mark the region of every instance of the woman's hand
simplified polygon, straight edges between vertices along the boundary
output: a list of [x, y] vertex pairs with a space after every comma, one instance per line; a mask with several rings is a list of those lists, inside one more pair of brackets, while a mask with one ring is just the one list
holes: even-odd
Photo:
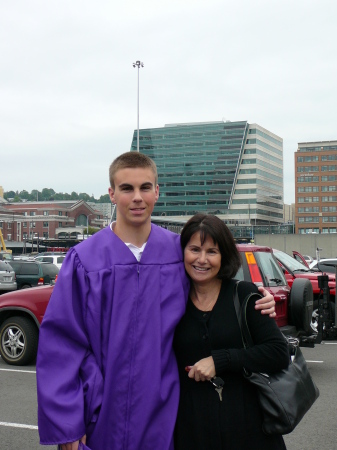
[[84, 444], [86, 444], [86, 435], [85, 435], [78, 441], [62, 444], [60, 446], [61, 450], [78, 450], [79, 446], [79, 442], [81, 442]]
[[261, 314], [268, 314], [272, 318], [276, 317], [275, 307], [275, 303], [273, 295], [268, 292], [264, 287], [260, 286], [258, 289], [259, 291], [263, 296], [264, 297], [256, 301], [255, 305], [255, 309], [260, 310], [261, 310]]
[[189, 366], [185, 369], [188, 370], [188, 377], [190, 378], [194, 378], [196, 382], [209, 380], [212, 378], [216, 376], [214, 361], [212, 357], [213, 356], [210, 356], [199, 361], [192, 366]]

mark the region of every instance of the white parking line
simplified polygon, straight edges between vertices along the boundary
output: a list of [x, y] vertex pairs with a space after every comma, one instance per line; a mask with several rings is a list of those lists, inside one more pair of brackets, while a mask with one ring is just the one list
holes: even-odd
[[29, 373], [36, 374], [36, 371], [28, 370], [12, 369], [4, 369], [0, 368], [0, 371], [15, 372], [25, 373]]
[[320, 361], [310, 360], [306, 360], [306, 362], [313, 363], [324, 363], [324, 361]]
[[324, 345], [337, 345], [337, 342], [324, 342]]
[[31, 425], [25, 424], [10, 423], [6, 422], [0, 422], [0, 426], [5, 426], [9, 427], [18, 428], [30, 429], [37, 430], [38, 428], [38, 426]]

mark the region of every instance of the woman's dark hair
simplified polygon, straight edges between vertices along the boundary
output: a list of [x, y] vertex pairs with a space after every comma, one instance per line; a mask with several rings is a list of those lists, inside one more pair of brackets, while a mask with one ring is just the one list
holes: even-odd
[[216, 216], [199, 213], [191, 218], [185, 225], [181, 233], [181, 244], [183, 251], [193, 235], [198, 232], [200, 233], [201, 244], [203, 244], [207, 237], [212, 237], [214, 244], [218, 244], [221, 256], [221, 267], [218, 274], [218, 278], [223, 279], [230, 279], [234, 277], [238, 271], [241, 265], [241, 257], [238, 251], [232, 234], [223, 221]]

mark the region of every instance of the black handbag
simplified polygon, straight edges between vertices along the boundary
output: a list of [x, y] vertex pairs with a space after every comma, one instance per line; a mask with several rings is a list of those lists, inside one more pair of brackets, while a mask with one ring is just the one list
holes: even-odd
[[[297, 342], [289, 340], [285, 337], [292, 354], [288, 368], [276, 373], [271, 374], [255, 373], [250, 373], [244, 370], [244, 377], [257, 388], [259, 402], [263, 416], [263, 422], [262, 426], [264, 433], [269, 435], [276, 434], [284, 435], [290, 433], [298, 424], [319, 396], [319, 391], [311, 377], [305, 360]], [[241, 332], [244, 347], [248, 348], [254, 345], [249, 330], [246, 318], [246, 310], [247, 304], [251, 296], [256, 296], [256, 294], [250, 294], [241, 305], [239, 300], [236, 286], [234, 297], [234, 304]]]

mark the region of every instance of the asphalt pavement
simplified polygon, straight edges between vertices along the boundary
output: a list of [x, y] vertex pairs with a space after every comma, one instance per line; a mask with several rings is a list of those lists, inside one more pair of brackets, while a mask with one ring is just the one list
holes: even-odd
[[[308, 348], [301, 349], [308, 363], [309, 369], [320, 391], [320, 396], [316, 402], [295, 430], [290, 434], [284, 437], [288, 450], [337, 450], [337, 341], [331, 341], [317, 345], [314, 349]], [[35, 365], [21, 367], [9, 366], [0, 359], [0, 450], [20, 449], [29, 450], [56, 449], [56, 446], [40, 446], [37, 427], [36, 377], [35, 370]]]

